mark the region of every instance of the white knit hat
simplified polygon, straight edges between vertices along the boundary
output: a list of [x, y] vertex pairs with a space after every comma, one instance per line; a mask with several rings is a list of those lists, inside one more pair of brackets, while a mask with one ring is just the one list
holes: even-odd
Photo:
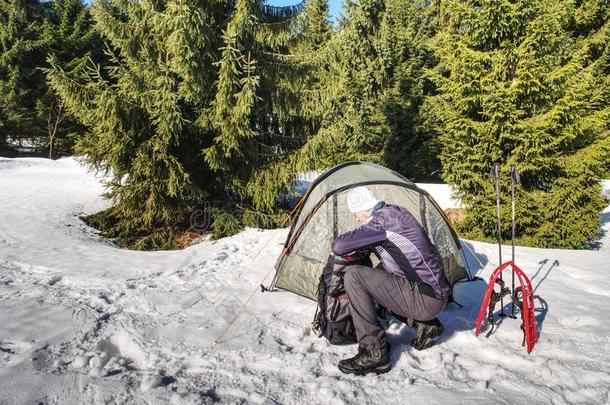
[[349, 191], [347, 198], [348, 206], [350, 212], [353, 213], [370, 210], [377, 205], [380, 201], [368, 188], [363, 186], [359, 186]]

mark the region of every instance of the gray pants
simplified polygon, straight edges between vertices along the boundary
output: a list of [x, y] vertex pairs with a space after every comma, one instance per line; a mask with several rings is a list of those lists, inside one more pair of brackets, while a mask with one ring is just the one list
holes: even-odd
[[423, 321], [434, 319], [444, 308], [447, 303], [448, 299], [438, 299], [421, 293], [418, 284], [391, 274], [381, 269], [358, 265], [348, 266], [344, 279], [345, 289], [350, 301], [350, 309], [360, 347], [376, 348], [386, 344], [385, 333], [379, 322], [376, 311], [375, 301], [390, 311], [405, 318]]

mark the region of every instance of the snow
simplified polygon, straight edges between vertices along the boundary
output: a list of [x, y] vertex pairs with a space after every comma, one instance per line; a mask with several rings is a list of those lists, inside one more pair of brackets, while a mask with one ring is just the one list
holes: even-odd
[[462, 208], [462, 204], [460, 200], [453, 196], [453, 192], [450, 187], [444, 184], [422, 183], [417, 183], [417, 186], [423, 189], [429, 193], [434, 199], [442, 209], [455, 209]]
[[[440, 317], [446, 328], [437, 345], [423, 352], [414, 351], [408, 343], [415, 331], [393, 321], [388, 329], [394, 367], [390, 373], [380, 376], [355, 377], [341, 374], [336, 367], [338, 360], [353, 353], [355, 347], [332, 347], [313, 333], [310, 324], [316, 307], [313, 302], [286, 292], [260, 293], [260, 283], [268, 285], [287, 230], [248, 229], [231, 238], [203, 242], [180, 251], [142, 252], [117, 249], [78, 218], [106, 207], [101, 180], [73, 159], [0, 159], [0, 404], [106, 404], [309, 403], [430, 403], [593, 404], [610, 403], [610, 328], [607, 314], [610, 298], [608, 235], [598, 251], [581, 251], [517, 248], [517, 261], [531, 278], [535, 289], [540, 338], [531, 356], [524, 352], [518, 320], [502, 319], [496, 332], [489, 338], [473, 336], [474, 322], [486, 283], [482, 280], [456, 286], [456, 299], [464, 308], [451, 304]], [[486, 279], [497, 264], [497, 246], [464, 240], [467, 260], [481, 278]], [[444, 208], [459, 206], [445, 186], [425, 186]], [[607, 232], [610, 207], [603, 212]], [[504, 258], [510, 255], [510, 247], [505, 247]]]

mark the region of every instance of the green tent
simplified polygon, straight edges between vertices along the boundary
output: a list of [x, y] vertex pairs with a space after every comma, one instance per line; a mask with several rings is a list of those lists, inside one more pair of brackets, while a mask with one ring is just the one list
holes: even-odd
[[451, 284], [464, 279], [472, 279], [462, 260], [460, 242], [443, 212], [429, 194], [398, 173], [379, 165], [367, 162], [349, 161], [338, 165], [321, 174], [310, 186], [293, 213], [292, 224], [282, 252], [275, 265], [276, 273], [270, 287], [282, 289], [316, 300], [316, 291], [321, 273], [330, 251], [333, 240], [338, 235], [356, 227], [357, 223], [347, 207], [347, 194], [350, 189], [359, 186], [366, 186], [385, 202], [407, 208], [427, 231], [430, 238], [437, 248], [443, 260], [447, 277]]

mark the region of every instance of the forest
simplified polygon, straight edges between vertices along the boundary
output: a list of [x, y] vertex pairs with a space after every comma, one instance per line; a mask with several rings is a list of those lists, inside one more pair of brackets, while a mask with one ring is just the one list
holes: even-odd
[[[495, 234], [495, 187], [489, 173], [495, 161], [501, 164], [503, 204], [510, 204], [510, 167], [515, 164], [522, 176], [516, 209], [518, 244], [551, 248], [588, 248], [600, 237], [600, 211], [606, 206], [599, 181], [610, 176], [610, 3], [606, 0], [345, 0], [341, 19], [331, 24], [326, 0], [307, 0], [290, 7], [273, 7], [260, 0], [96, 0], [90, 5], [78, 0], [1, 0], [0, 5], [0, 156], [10, 156], [28, 150], [53, 158], [74, 154], [106, 177], [106, 194], [113, 206], [84, 220], [121, 246], [138, 250], [181, 249], [196, 233], [212, 231], [215, 238], [234, 234], [244, 227], [272, 228], [286, 225], [291, 211], [283, 198], [306, 171], [319, 171], [349, 159], [380, 163], [414, 180], [450, 183], [467, 209], [455, 227], [463, 238], [492, 241]], [[208, 229], [192, 229], [193, 212], [205, 207], [211, 217]], [[501, 232], [511, 235], [509, 210], [504, 210]]]

